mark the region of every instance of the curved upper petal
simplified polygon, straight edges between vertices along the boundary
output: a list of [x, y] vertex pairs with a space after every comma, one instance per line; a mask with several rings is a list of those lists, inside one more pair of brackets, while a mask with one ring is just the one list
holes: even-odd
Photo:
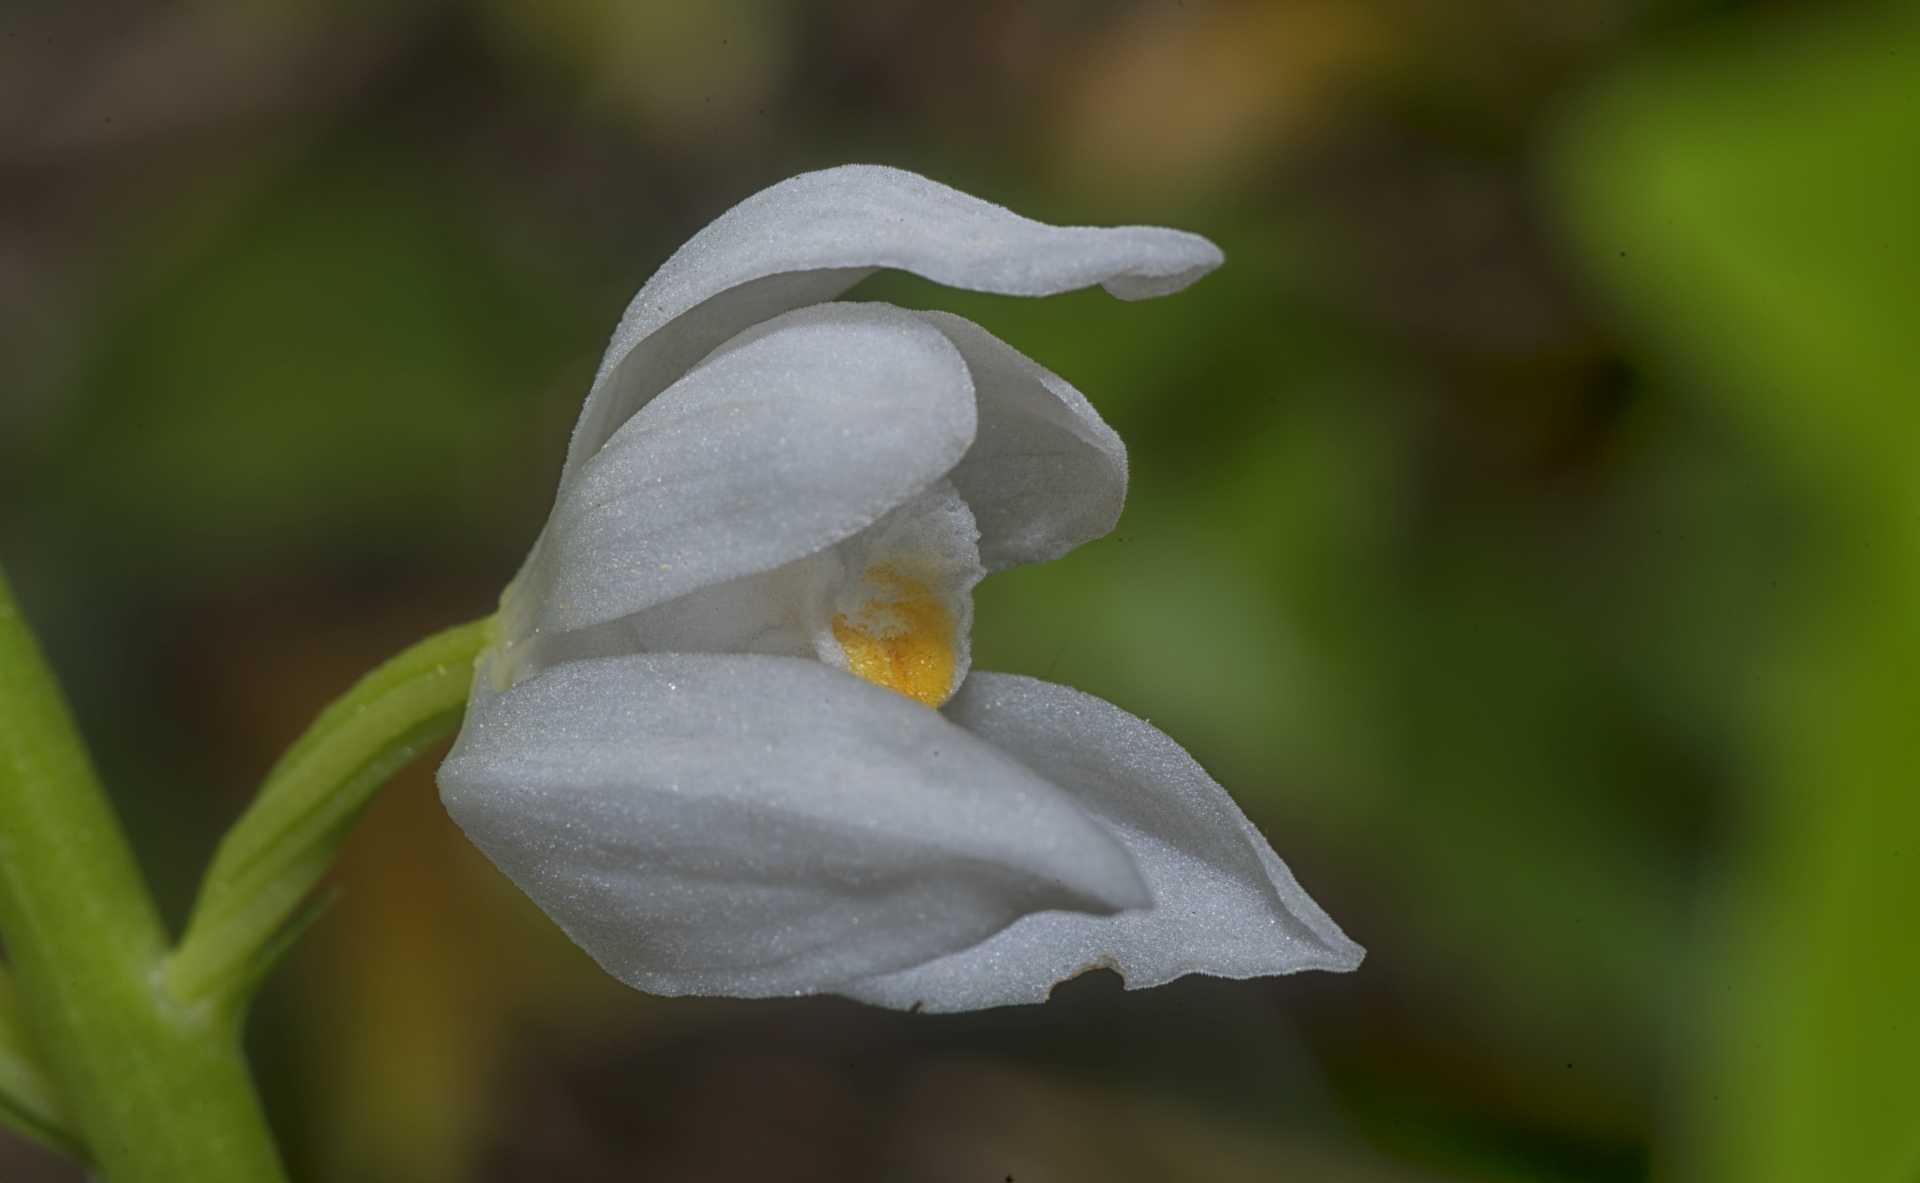
[[981, 561], [989, 571], [1055, 558], [1085, 542], [1104, 536], [1116, 526], [1128, 488], [1125, 444], [1076, 388], [969, 320], [944, 312], [922, 312], [957, 348], [970, 368], [976, 392], [978, 423], [974, 443], [949, 477], [971, 508], [980, 529]]
[[949, 286], [1010, 295], [1041, 296], [1099, 284], [1124, 300], [1171, 294], [1218, 266], [1223, 256], [1211, 242], [1191, 233], [1156, 227], [1053, 227], [911, 173], [881, 166], [851, 165], [795, 176], [745, 199], [690, 239], [653, 275], [631, 303], [615, 332], [575, 428], [562, 481], [564, 487], [626, 418], [740, 329], [796, 307], [836, 298], [878, 268], [900, 268]]
[[944, 711], [954, 722], [1006, 752], [1068, 792], [1127, 847], [1153, 895], [1152, 907], [1103, 917], [1054, 912], [1029, 915], [974, 947], [913, 967], [866, 979], [839, 992], [860, 1000], [905, 1009], [951, 1011], [1044, 1001], [1056, 983], [1092, 968], [1114, 968], [1132, 989], [1150, 987], [1192, 972], [1241, 978], [1319, 969], [1341, 971], [1355, 969], [1365, 953], [1309, 898], [1265, 840], [1220, 787], [1169, 737], [1145, 722], [1099, 699], [1060, 686], [1018, 676], [975, 673]]
[[968, 947], [1036, 909], [1109, 912], [1146, 903], [1146, 892], [1127, 852], [1074, 802], [1035, 773], [923, 706], [810, 660], [762, 656], [657, 654], [567, 662], [495, 694], [481, 677], [459, 740], [439, 772], [442, 799], [469, 837], [612, 975], [650, 993], [762, 996], [823, 991]]
[[710, 585], [778, 567], [852, 536], [951, 470], [972, 441], [977, 418], [966, 363], [944, 335], [913, 314], [881, 304], [828, 304], [791, 312], [737, 336], [623, 425], [561, 491], [556, 507], [509, 598], [505, 631], [508, 640], [605, 624]]

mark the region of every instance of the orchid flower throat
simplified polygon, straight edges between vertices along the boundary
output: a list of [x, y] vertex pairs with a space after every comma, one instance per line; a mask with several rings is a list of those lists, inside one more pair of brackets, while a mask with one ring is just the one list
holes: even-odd
[[819, 658], [860, 678], [936, 709], [956, 693], [968, 670], [972, 590], [984, 574], [979, 558], [977, 525], [969, 508], [950, 483], [943, 480], [895, 509], [868, 528], [834, 548], [840, 575], [820, 605], [812, 633]]
[[926, 581], [900, 571], [890, 562], [868, 567], [861, 581], [873, 594], [852, 613], [836, 612], [831, 621], [832, 634], [845, 655], [848, 672], [933, 707], [941, 706], [951, 692], [956, 661], [956, 630], [954, 616]]

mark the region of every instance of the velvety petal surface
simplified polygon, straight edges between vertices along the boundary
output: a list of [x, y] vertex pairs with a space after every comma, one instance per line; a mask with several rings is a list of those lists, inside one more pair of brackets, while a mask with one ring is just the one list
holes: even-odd
[[974, 323], [949, 313], [920, 313], [955, 345], [969, 366], [976, 391], [978, 422], [974, 443], [949, 477], [971, 507], [979, 526], [981, 560], [989, 571], [1051, 559], [1113, 530], [1123, 507], [1128, 483], [1125, 445], [1076, 388]]
[[844, 579], [844, 567], [835, 550], [826, 550], [777, 568], [706, 587], [615, 621], [582, 629], [542, 635], [531, 668], [542, 668], [567, 661], [642, 653], [750, 653], [789, 656], [817, 656], [819, 630], [824, 626], [830, 592]]
[[626, 422], [563, 488], [552, 516], [510, 597], [503, 623], [509, 640], [606, 624], [705, 587], [774, 568], [815, 553], [861, 530], [944, 475], [970, 446], [976, 421], [970, 372], [946, 336], [913, 314], [881, 304], [828, 304], [788, 313], [738, 336]]
[[876, 975], [839, 992], [861, 1000], [897, 1008], [953, 1011], [1044, 1001], [1056, 983], [1094, 968], [1114, 968], [1132, 989], [1150, 987], [1193, 972], [1239, 979], [1307, 970], [1352, 970], [1365, 955], [1306, 893], [1223, 789], [1163, 732], [1106, 702], [1067, 688], [1023, 677], [975, 673], [944, 711], [951, 719], [1061, 787], [1127, 847], [1153, 895], [1152, 908], [1099, 917], [1052, 911], [1029, 915], [976, 946], [895, 973]]
[[626, 419], [721, 343], [751, 324], [801, 306], [836, 298], [878, 268], [900, 268], [949, 286], [1012, 295], [1043, 296], [1098, 284], [1125, 300], [1174, 293], [1220, 264], [1216, 246], [1195, 234], [1158, 227], [1053, 227], [911, 173], [881, 166], [851, 165], [796, 176], [747, 198], [695, 235], [658, 270], [635, 297], [614, 334], [571, 440], [563, 487]]
[[1036, 909], [1105, 913], [1146, 903], [1147, 894], [1127, 850], [1071, 798], [1028, 768], [923, 706], [811, 660], [763, 656], [646, 655], [565, 662], [498, 694], [480, 678], [459, 741], [438, 774], [444, 803], [475, 844], [616, 978], [651, 993], [762, 996], [827, 991], [969, 947]]

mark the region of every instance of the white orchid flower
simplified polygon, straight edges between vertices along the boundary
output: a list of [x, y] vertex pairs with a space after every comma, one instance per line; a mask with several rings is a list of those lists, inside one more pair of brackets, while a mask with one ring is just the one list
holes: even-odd
[[1053, 984], [1093, 967], [1114, 968], [1136, 989], [1195, 972], [1234, 977], [1355, 968], [1364, 954], [1304, 892], [1228, 795], [1167, 735], [1096, 698], [1030, 678], [968, 671], [972, 588], [987, 572], [1056, 557], [1114, 527], [1125, 495], [1123, 444], [1073, 387], [965, 319], [871, 303], [830, 302], [877, 269], [897, 268], [967, 290], [1039, 297], [1096, 284], [1127, 300], [1176, 292], [1221, 262], [1206, 239], [1166, 228], [1049, 227], [901, 170], [856, 165], [798, 176], [745, 200], [691, 239], [644, 285], [618, 327], [577, 423], [551, 518], [502, 604], [498, 642], [482, 659], [462, 735], [438, 774], [445, 805], [475, 843], [613, 976], [649, 993], [751, 996], [835, 993], [891, 1007], [947, 1012], [1045, 1000]]

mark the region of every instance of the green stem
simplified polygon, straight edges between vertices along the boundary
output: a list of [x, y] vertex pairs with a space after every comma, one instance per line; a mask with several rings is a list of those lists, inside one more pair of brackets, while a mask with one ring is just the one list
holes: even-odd
[[203, 882], [184, 940], [167, 968], [166, 981], [175, 997], [228, 1009], [238, 1008], [306, 921], [318, 912], [306, 904], [367, 801], [397, 771], [458, 726], [470, 688], [475, 660], [493, 635], [493, 619], [488, 618], [446, 630], [411, 647], [370, 673], [324, 711], [270, 772], [247, 811], [222, 840]]
[[11, 975], [0, 971], [0, 1120], [27, 1136], [78, 1159], [86, 1156], [57, 1088], [26, 1031]]
[[241, 1053], [238, 1013], [230, 1009], [181, 1005], [161, 984], [168, 943], [129, 846], [104, 795], [57, 686], [0, 573], [0, 922], [27, 1026], [96, 1165], [115, 1183], [268, 1183], [285, 1177]]

